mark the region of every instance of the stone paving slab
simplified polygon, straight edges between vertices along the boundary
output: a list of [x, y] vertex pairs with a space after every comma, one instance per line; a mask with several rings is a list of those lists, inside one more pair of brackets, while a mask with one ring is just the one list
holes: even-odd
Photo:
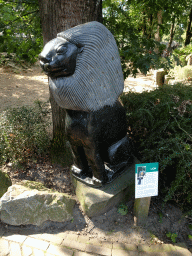
[[19, 243], [13, 242], [11, 242], [10, 245], [10, 256], [22, 256], [21, 252], [21, 248]]
[[62, 233], [64, 236], [60, 234], [50, 234], [46, 233], [35, 236], [32, 234], [27, 236], [22, 234], [15, 234], [5, 233], [5, 235], [0, 238], [0, 256], [92, 256], [150, 256], [191, 256], [192, 254], [187, 248], [182, 248], [186, 245], [179, 246], [170, 244], [154, 245], [149, 246], [145, 245], [139, 245], [124, 243], [114, 243], [106, 241], [101, 241], [95, 238], [91, 239], [87, 237], [74, 234], [70, 234]]
[[36, 256], [44, 256], [46, 254], [44, 252], [38, 249], [34, 249], [33, 251], [33, 255]]
[[5, 239], [15, 242], [22, 243], [27, 239], [27, 237], [23, 235], [17, 234], [13, 234], [15, 235], [4, 236]]
[[31, 255], [33, 251], [31, 250], [33, 249], [28, 246], [24, 246], [26, 245], [22, 246], [22, 255], [25, 256], [30, 256]]
[[0, 256], [5, 256], [9, 254], [10, 250], [9, 246], [9, 242], [7, 240], [0, 238]]
[[71, 256], [73, 255], [73, 251], [64, 247], [58, 246], [50, 245], [47, 251], [47, 253], [54, 255], [61, 256]]
[[86, 245], [85, 250], [87, 252], [88, 252], [101, 255], [107, 256], [111, 256], [111, 252], [112, 250], [108, 248], [98, 246], [92, 245]]
[[24, 245], [30, 246], [28, 247], [32, 247], [42, 250], [47, 250], [48, 246], [49, 248], [49, 243], [45, 241], [39, 240], [29, 237], [25, 240]]
[[66, 235], [65, 233], [65, 237], [60, 236], [57, 234], [53, 234], [43, 233], [45, 234], [41, 234], [40, 239], [53, 243], [59, 245], [61, 245], [62, 242], [66, 236]]
[[74, 256], [93, 256], [95, 255], [83, 252], [76, 252], [75, 251]]
[[123, 243], [125, 244], [121, 243], [113, 243], [113, 249], [127, 250], [130, 251], [137, 251], [138, 247], [137, 249], [137, 245], [133, 244], [131, 244]]

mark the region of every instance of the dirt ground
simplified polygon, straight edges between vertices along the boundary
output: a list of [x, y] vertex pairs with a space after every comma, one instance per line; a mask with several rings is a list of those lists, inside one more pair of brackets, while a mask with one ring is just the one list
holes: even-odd
[[[127, 202], [128, 212], [126, 215], [121, 215], [118, 211], [118, 207], [115, 207], [105, 214], [97, 217], [89, 218], [83, 214], [78, 204], [76, 205], [74, 213], [74, 218], [73, 222], [68, 222], [61, 224], [49, 224], [46, 228], [46, 224], [43, 228], [55, 232], [58, 230], [67, 230], [93, 238], [96, 237], [102, 240], [131, 243], [136, 244], [143, 244], [170, 243], [174, 242], [166, 234], [170, 232], [172, 234], [177, 234], [176, 243], [185, 243], [189, 249], [192, 249], [192, 241], [187, 237], [192, 234], [192, 219], [187, 215], [182, 213], [177, 206], [169, 204], [162, 210], [160, 197], [153, 197], [151, 203], [148, 220], [145, 227], [138, 227], [134, 225], [133, 205], [134, 201]], [[0, 70], [0, 113], [10, 107], [17, 107], [25, 105], [32, 105], [35, 100], [47, 101], [49, 98], [49, 92], [47, 82], [47, 77], [41, 71], [37, 65], [25, 71], [19, 71], [15, 73], [2, 68]], [[55, 189], [62, 192], [73, 194], [73, 191], [70, 179], [69, 170], [55, 164], [54, 165], [47, 159], [43, 159], [35, 163], [31, 163], [24, 171], [13, 169], [11, 163], [7, 163], [2, 169], [9, 174], [14, 184], [23, 179], [34, 180], [44, 183], [47, 187]], [[126, 86], [132, 83], [134, 86], [135, 80], [131, 79], [126, 81]], [[136, 84], [141, 83], [142, 77], [140, 77]], [[144, 76], [145, 81], [152, 83], [150, 78], [146, 81]], [[19, 228], [35, 228], [30, 226], [24, 227]], [[11, 229], [15, 227], [8, 227]], [[4, 225], [2, 222], [0, 225]]]
[[13, 73], [10, 69], [6, 69], [0, 68], [0, 111], [6, 110], [7, 107], [17, 107], [25, 105], [32, 105], [35, 100], [47, 101], [49, 98], [49, 91], [47, 83], [47, 77], [41, 71], [37, 64], [34, 67], [29, 69], [26, 71], [22, 70], [18, 70], [19, 73]]

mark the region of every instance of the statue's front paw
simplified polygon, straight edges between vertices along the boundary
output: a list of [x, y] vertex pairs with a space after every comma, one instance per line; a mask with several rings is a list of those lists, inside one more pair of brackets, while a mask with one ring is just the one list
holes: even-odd
[[92, 180], [93, 184], [95, 187], [99, 187], [103, 186], [103, 182], [102, 181], [98, 179], [93, 176]]
[[72, 174], [73, 174], [77, 177], [81, 178], [83, 175], [83, 170], [78, 168], [79, 167], [77, 167], [73, 165], [71, 168], [71, 170]]
[[84, 177], [92, 178], [92, 172], [90, 168], [86, 169], [81, 169], [77, 167], [74, 165], [71, 167], [71, 172], [76, 176], [80, 178], [86, 178]]

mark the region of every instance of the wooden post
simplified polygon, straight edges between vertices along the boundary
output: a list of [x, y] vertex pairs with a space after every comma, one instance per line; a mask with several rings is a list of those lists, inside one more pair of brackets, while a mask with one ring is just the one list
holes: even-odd
[[137, 225], [145, 226], [146, 224], [149, 210], [151, 197], [146, 197], [142, 198], [139, 198], [135, 199], [134, 208], [134, 224]]

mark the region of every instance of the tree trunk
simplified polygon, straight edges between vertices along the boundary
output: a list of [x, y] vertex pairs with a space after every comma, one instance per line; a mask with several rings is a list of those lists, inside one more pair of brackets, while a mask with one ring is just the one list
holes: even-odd
[[173, 39], [175, 32], [175, 28], [174, 30], [175, 26], [175, 17], [172, 22], [170, 34], [170, 37], [168, 47], [168, 53], [170, 54], [172, 50], [171, 46], [173, 41]]
[[192, 8], [189, 15], [189, 20], [187, 29], [186, 33], [185, 46], [187, 46], [190, 42], [191, 37], [192, 35], [191, 30], [192, 16]]
[[162, 10], [161, 10], [157, 12], [157, 24], [158, 22], [157, 28], [157, 32], [155, 33], [155, 37], [156, 41], [161, 42], [160, 30], [160, 26], [162, 23]]
[[[102, 0], [46, 0], [39, 0], [39, 4], [41, 21], [42, 30], [44, 43], [45, 44], [52, 39], [56, 37], [58, 33], [65, 30], [75, 26], [81, 24], [91, 21], [98, 20], [96, 21], [102, 22]], [[56, 157], [56, 161], [62, 161], [66, 165], [68, 164], [65, 158], [66, 153], [66, 149], [65, 147], [66, 143], [65, 136], [65, 110], [59, 107], [55, 100], [50, 92], [50, 100], [52, 111], [53, 131], [52, 150], [53, 148], [52, 155]]]
[[143, 36], [147, 36], [147, 32], [146, 19], [146, 14], [144, 10], [143, 15], [143, 23], [142, 28], [143, 32]]

